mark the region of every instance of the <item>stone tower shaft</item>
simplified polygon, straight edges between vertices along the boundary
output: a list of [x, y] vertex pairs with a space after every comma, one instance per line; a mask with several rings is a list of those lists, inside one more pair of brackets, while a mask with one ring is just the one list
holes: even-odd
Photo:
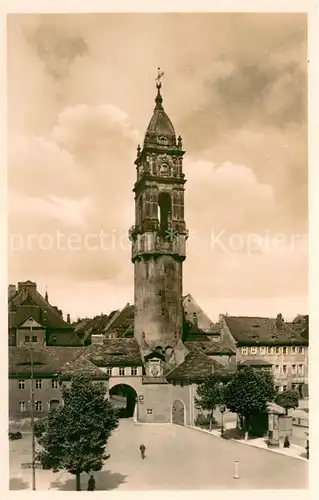
[[134, 264], [135, 310], [134, 330], [136, 339], [140, 344], [145, 343], [150, 347], [176, 345], [182, 334], [182, 268], [186, 255], [186, 240], [188, 235], [184, 219], [184, 185], [186, 181], [183, 172], [183, 152], [181, 136], [176, 140], [175, 130], [162, 105], [161, 84], [158, 80], [154, 112], [146, 132], [143, 147], [138, 147], [135, 163], [137, 176], [133, 191], [135, 195], [135, 225], [131, 228], [129, 233], [132, 244], [132, 260]]

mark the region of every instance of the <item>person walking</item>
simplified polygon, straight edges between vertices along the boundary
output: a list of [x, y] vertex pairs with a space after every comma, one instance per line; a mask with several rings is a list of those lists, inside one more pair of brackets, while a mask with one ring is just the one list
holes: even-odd
[[95, 491], [95, 479], [93, 475], [91, 473], [88, 483], [88, 491]]
[[284, 448], [288, 448], [290, 447], [290, 443], [289, 438], [286, 434], [284, 441]]
[[141, 458], [144, 460], [145, 458], [145, 452], [146, 448], [144, 444], [141, 444], [140, 447]]

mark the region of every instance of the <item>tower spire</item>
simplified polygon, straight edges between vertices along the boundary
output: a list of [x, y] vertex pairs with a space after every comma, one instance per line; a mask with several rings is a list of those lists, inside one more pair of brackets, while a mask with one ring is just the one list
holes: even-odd
[[156, 79], [157, 95], [155, 99], [156, 106], [155, 107], [154, 111], [157, 110], [162, 110], [163, 108], [162, 104], [163, 100], [160, 90], [162, 86], [161, 78], [164, 76], [164, 72], [158, 66], [158, 73]]

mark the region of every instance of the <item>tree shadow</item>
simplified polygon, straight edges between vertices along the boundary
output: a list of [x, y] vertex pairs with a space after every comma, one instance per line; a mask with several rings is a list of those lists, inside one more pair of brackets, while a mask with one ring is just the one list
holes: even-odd
[[9, 490], [22, 490], [29, 489], [29, 483], [20, 478], [16, 477], [9, 479]]
[[[96, 479], [96, 491], [102, 491], [116, 489], [120, 484], [124, 483], [127, 476], [119, 473], [113, 473], [107, 470], [103, 470], [98, 472], [94, 473], [95, 481]], [[50, 490], [54, 489], [58, 490], [67, 491], [76, 491], [76, 486], [75, 475], [65, 481], [56, 480], [50, 484]], [[81, 477], [81, 485], [82, 491], [86, 491], [89, 477], [89, 475], [83, 474]]]

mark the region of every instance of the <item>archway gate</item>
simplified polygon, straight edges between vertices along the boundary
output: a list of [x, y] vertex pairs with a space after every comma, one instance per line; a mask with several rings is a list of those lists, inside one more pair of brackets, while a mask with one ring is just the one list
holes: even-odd
[[110, 389], [109, 394], [111, 403], [120, 409], [120, 418], [128, 418], [133, 416], [137, 398], [137, 394], [134, 388], [127, 384], [116, 384]]

